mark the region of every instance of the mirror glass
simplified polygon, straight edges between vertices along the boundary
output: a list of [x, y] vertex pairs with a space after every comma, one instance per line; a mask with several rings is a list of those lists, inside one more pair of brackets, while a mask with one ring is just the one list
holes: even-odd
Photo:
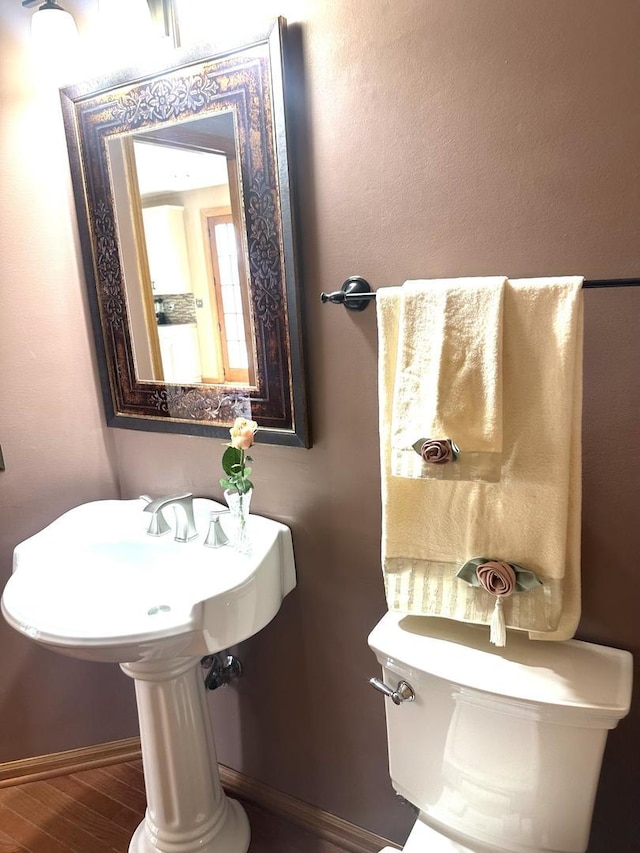
[[239, 415], [259, 422], [259, 441], [308, 446], [289, 165], [287, 149], [282, 54], [285, 25], [281, 18], [240, 45], [208, 47], [176, 52], [176, 60], [162, 70], [125, 72], [109, 80], [68, 87], [61, 92], [83, 253], [110, 426], [228, 436], [228, 427]]
[[114, 191], [117, 231], [133, 235], [131, 256], [123, 250], [124, 277], [126, 281], [136, 371], [139, 379], [181, 383], [252, 384], [255, 376], [249, 303], [248, 261], [237, 171], [236, 135], [231, 111], [210, 117], [185, 122], [171, 128], [109, 138], [107, 149]]

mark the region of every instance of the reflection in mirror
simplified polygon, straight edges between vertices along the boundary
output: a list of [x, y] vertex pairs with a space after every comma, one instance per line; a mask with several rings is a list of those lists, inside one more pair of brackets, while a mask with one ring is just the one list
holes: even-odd
[[248, 263], [238, 180], [236, 146], [232, 112], [226, 112], [210, 118], [181, 123], [169, 129], [109, 139], [107, 145], [115, 197], [117, 225], [120, 233], [132, 232], [135, 257], [123, 256], [137, 377], [141, 380], [161, 380], [178, 383], [251, 384], [254, 373], [247, 273]]
[[179, 50], [170, 66], [160, 71], [122, 73], [110, 79], [69, 87], [61, 92], [82, 246], [109, 425], [131, 428], [228, 436], [228, 426], [239, 415], [260, 423], [259, 441], [308, 446], [285, 113], [282, 59], [283, 19], [240, 44]]

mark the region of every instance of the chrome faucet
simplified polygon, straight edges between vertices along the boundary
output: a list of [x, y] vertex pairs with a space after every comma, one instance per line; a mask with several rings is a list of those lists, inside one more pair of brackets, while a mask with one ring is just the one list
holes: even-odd
[[174, 510], [176, 527], [174, 540], [180, 542], [187, 542], [198, 536], [195, 524], [192, 493], [181, 493], [150, 500], [144, 508], [145, 512], [153, 513], [147, 533], [151, 536], [161, 536], [168, 532], [170, 528], [163, 515], [163, 510], [171, 506]]

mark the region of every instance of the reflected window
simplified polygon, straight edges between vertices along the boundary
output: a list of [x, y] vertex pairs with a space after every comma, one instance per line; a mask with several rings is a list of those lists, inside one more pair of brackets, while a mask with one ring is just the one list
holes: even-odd
[[234, 225], [231, 215], [213, 215], [207, 217], [207, 232], [211, 257], [212, 281], [218, 313], [218, 319], [221, 342], [224, 382], [249, 383], [249, 368], [247, 330], [248, 326], [246, 287], [242, 286], [239, 269], [239, 254]]

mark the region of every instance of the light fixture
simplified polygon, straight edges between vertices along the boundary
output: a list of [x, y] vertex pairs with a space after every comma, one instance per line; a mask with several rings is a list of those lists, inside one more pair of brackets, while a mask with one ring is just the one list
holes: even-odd
[[153, 22], [159, 35], [170, 39], [174, 47], [179, 47], [181, 44], [178, 14], [176, 6], [176, 0], [147, 0], [150, 10]]
[[136, 31], [143, 38], [153, 32], [154, 36], [170, 37], [175, 47], [179, 44], [177, 17], [174, 0], [99, 0], [99, 13], [101, 20], [101, 25], [117, 29], [121, 39], [126, 30], [134, 39]]
[[41, 80], [57, 85], [70, 81], [75, 74], [79, 43], [78, 32], [73, 16], [53, 0], [22, 0], [22, 6], [26, 8], [39, 6], [31, 20], [31, 49], [36, 72], [41, 75], [45, 72], [45, 77], [40, 76]]
[[150, 7], [147, 0], [98, 0], [98, 12], [101, 27], [106, 27], [113, 31], [114, 36], [119, 34], [129, 38], [147, 34], [151, 28], [151, 18]]
[[46, 0], [42, 4], [41, 0], [22, 0], [22, 6], [28, 8], [39, 5], [38, 11], [33, 15], [31, 24], [32, 32], [32, 38], [37, 41], [39, 39], [65, 43], [75, 39], [78, 33], [74, 18], [70, 13], [66, 11], [54, 0]]
[[82, 70], [78, 67], [81, 62], [85, 73], [100, 73], [119, 66], [141, 61], [180, 44], [176, 0], [99, 0], [98, 13], [83, 35], [82, 52], [74, 17], [55, 0], [21, 0], [23, 8], [38, 8], [32, 18], [31, 29], [31, 46], [36, 69], [49, 70], [47, 78], [55, 78], [56, 85], [70, 81]]

